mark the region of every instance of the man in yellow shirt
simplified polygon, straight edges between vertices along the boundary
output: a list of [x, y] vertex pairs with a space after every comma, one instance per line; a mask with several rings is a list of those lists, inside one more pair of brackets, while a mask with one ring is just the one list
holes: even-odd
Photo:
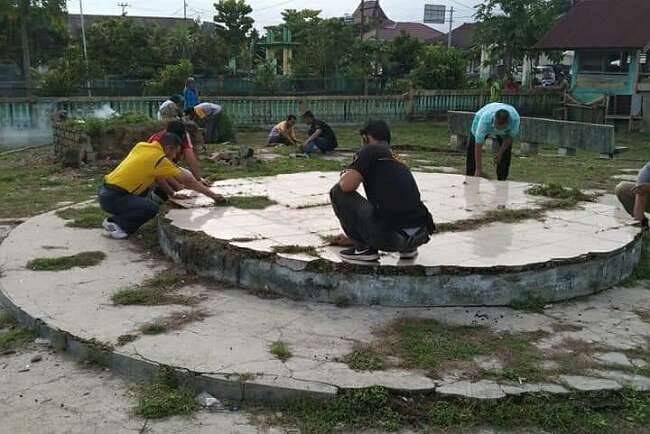
[[269, 145], [273, 146], [278, 145], [294, 145], [298, 143], [295, 130], [295, 126], [297, 119], [295, 115], [289, 115], [286, 120], [279, 123], [273, 127], [269, 135], [268, 140]]
[[152, 143], [143, 142], [136, 144], [129, 154], [112, 172], [105, 176], [104, 183], [100, 188], [98, 193], [101, 209], [112, 215], [104, 221], [103, 225], [112, 238], [121, 239], [136, 232], [144, 223], [156, 216], [159, 210], [158, 204], [147, 197], [150, 188], [158, 178], [174, 178], [186, 187], [208, 196], [216, 202], [223, 200], [222, 196], [213, 192], [199, 181], [195, 179], [191, 172], [175, 165], [172, 161], [175, 155], [179, 152], [181, 145], [181, 139], [178, 135], [167, 132], [161, 136], [159, 140]]

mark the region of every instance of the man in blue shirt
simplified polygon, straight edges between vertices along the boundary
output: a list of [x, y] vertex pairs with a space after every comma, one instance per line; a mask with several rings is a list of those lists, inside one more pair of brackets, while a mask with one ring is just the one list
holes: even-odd
[[467, 150], [466, 172], [467, 176], [483, 176], [482, 155], [482, 149], [486, 139], [490, 137], [498, 142], [499, 146], [495, 156], [495, 161], [497, 168], [497, 179], [503, 181], [507, 179], [509, 172], [513, 139], [519, 134], [520, 116], [514, 107], [503, 103], [490, 103], [482, 108], [475, 114], [471, 129], [470, 138]]

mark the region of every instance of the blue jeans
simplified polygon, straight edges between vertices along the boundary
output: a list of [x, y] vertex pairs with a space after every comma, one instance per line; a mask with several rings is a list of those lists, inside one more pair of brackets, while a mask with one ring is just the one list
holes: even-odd
[[315, 152], [319, 150], [324, 153], [328, 152], [333, 150], [334, 148], [329, 142], [328, 140], [322, 137], [318, 137], [308, 143], [305, 153], [310, 154]]
[[154, 202], [146, 197], [131, 194], [116, 187], [103, 185], [99, 189], [98, 193], [100, 206], [106, 212], [110, 214], [109, 220], [115, 223], [127, 233], [132, 234], [136, 232], [142, 225], [156, 216], [159, 210], [159, 206]]

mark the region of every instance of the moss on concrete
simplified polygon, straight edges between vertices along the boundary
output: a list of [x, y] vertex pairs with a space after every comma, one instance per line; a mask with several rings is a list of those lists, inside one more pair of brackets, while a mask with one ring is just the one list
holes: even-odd
[[100, 263], [106, 258], [106, 254], [104, 252], [96, 251], [92, 251], [88, 252], [82, 252], [75, 255], [58, 257], [44, 258], [37, 258], [28, 262], [25, 267], [35, 271], [58, 271], [67, 270], [76, 267], [85, 268], [98, 265]]

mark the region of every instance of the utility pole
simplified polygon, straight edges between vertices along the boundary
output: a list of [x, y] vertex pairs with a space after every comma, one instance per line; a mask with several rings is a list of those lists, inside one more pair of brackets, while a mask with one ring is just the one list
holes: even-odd
[[454, 10], [453, 5], [450, 9], [449, 23], [448, 42], [448, 49], [452, 48], [451, 47], [452, 41], [452, 36], [453, 16]]
[[184, 13], [184, 19], [186, 22], [187, 18], [187, 7], [188, 5], [186, 0], [184, 0], [184, 7], [183, 5]]
[[122, 8], [122, 16], [125, 17], [126, 17], [127, 14], [126, 9], [130, 6], [128, 3], [120, 2], [122, 3], [118, 3], [117, 5]]
[[[82, 43], [84, 58], [86, 64], [86, 68], [88, 68], [88, 60], [87, 47], [85, 31], [85, 27], [82, 0], [79, 0], [80, 14], [80, 19], [82, 39]], [[86, 86], [87, 84], [88, 97], [92, 96], [90, 87], [90, 83], [87, 81]]]

